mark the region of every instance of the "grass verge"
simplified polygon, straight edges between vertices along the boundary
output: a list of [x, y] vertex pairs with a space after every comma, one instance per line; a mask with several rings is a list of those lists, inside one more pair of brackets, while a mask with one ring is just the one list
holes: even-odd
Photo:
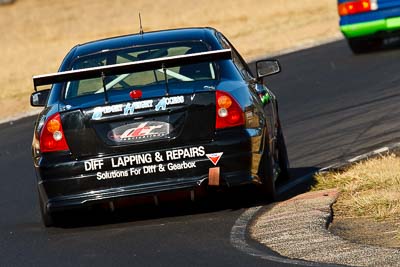
[[373, 219], [379, 222], [392, 222], [396, 225], [397, 233], [397, 239], [400, 239], [400, 227], [397, 223], [400, 218], [400, 157], [390, 154], [358, 163], [341, 172], [328, 172], [315, 175], [316, 183], [311, 190], [319, 190], [333, 188], [338, 188], [341, 194], [333, 208], [335, 217], [344, 218], [358, 218]]

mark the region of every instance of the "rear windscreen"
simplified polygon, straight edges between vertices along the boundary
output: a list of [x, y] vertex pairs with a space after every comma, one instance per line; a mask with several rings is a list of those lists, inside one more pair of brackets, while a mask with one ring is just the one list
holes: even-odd
[[[215, 80], [215, 68], [213, 63], [209, 62], [179, 66], [166, 69], [158, 69], [105, 77], [104, 84], [102, 78], [97, 78], [68, 82], [65, 91], [65, 99], [88, 95], [103, 93], [105, 88], [112, 95], [114, 92], [152, 85], [163, 84], [168, 80], [168, 83], [183, 82], [189, 82], [203, 80]], [[79, 58], [73, 62], [72, 67], [73, 70], [88, 68], [146, 60], [158, 58], [204, 52], [208, 51], [206, 44], [199, 42], [184, 42], [182, 43], [173, 43], [144, 46], [98, 53]]]

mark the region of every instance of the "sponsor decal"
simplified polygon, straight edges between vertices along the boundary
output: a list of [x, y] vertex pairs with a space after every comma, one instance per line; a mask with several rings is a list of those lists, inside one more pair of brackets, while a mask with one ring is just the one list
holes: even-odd
[[134, 114], [135, 110], [145, 109], [148, 108], [152, 108], [153, 106], [153, 100], [145, 100], [143, 101], [127, 103], [125, 107], [124, 108], [124, 115], [130, 115]]
[[155, 111], [166, 110], [167, 106], [180, 104], [184, 103], [184, 96], [173, 96], [169, 97], [162, 97], [159, 101], [151, 99], [126, 103], [124, 104], [117, 104], [109, 106], [101, 107], [96, 107], [92, 115], [92, 119], [95, 120], [101, 119], [104, 115], [113, 114], [133, 115], [137, 110], [148, 109], [155, 109]]
[[184, 159], [197, 157], [201, 157], [205, 155], [205, 150], [203, 146], [198, 146], [200, 147], [195, 147], [179, 149], [170, 150], [165, 152], [166, 158], [167, 161]]
[[259, 95], [262, 103], [265, 104], [269, 103], [269, 102], [271, 98], [271, 96], [267, 93], [265, 94], [261, 94]]
[[88, 160], [84, 162], [85, 171], [100, 170], [101, 170], [104, 164], [104, 161], [101, 159], [91, 159], [93, 160]]
[[169, 105], [173, 105], [180, 104], [184, 103], [184, 96], [173, 96], [171, 97], [166, 97], [165, 99], [167, 106]]
[[187, 162], [183, 161], [182, 163], [172, 164], [174, 163], [168, 163], [167, 166], [168, 170], [172, 171], [176, 170], [180, 170], [187, 169], [196, 168], [196, 162]]
[[171, 130], [172, 130], [172, 126], [168, 123], [160, 121], [147, 121], [143, 122], [139, 122], [118, 127], [110, 131], [107, 136], [111, 140], [115, 142], [122, 143], [130, 143], [148, 141], [168, 136]]
[[101, 118], [103, 114], [102, 109], [100, 108], [95, 108], [94, 112], [92, 116], [92, 120], [96, 120]]
[[252, 111], [248, 111], [245, 113], [246, 119], [250, 119], [253, 118], [253, 112]]
[[114, 171], [97, 172], [96, 174], [97, 180], [102, 180], [118, 178], [124, 177], [128, 177], [129, 175], [129, 174], [128, 170], [119, 171], [117, 170], [112, 170]]
[[168, 171], [179, 171], [189, 169], [197, 168], [196, 158], [200, 158], [205, 156], [205, 149], [202, 145], [197, 147], [193, 147], [174, 149], [160, 152], [144, 153], [121, 156], [102, 159], [92, 159], [84, 162], [84, 168], [86, 172], [96, 172], [96, 180], [104, 180], [128, 177], [147, 174], [162, 173]]
[[166, 104], [166, 99], [164, 98], [162, 98], [155, 107], [156, 112], [157, 111], [162, 110], [166, 110], [167, 102]]
[[100, 119], [103, 115], [104, 114], [110, 114], [115, 113], [122, 112], [123, 106], [123, 104], [119, 104], [110, 106], [102, 107], [96, 107], [92, 116], [92, 119]]
[[223, 154], [223, 152], [219, 152], [219, 153], [206, 154], [207, 158], [216, 166], [221, 158]]
[[166, 107], [170, 105], [175, 105], [184, 103], [184, 96], [174, 96], [170, 97], [164, 97], [159, 101], [155, 107], [155, 111], [164, 110], [166, 110]]

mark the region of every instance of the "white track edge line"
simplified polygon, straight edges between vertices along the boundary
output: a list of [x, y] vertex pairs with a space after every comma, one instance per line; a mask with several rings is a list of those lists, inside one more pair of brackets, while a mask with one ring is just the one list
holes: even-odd
[[266, 260], [288, 264], [292, 264], [305, 266], [316, 265], [311, 262], [309, 265], [308, 262], [292, 259], [269, 255], [249, 245], [246, 240], [246, 236], [248, 225], [254, 216], [263, 206], [256, 206], [258, 207], [253, 207], [245, 210], [239, 217], [232, 228], [230, 235], [230, 242], [232, 246], [241, 251], [249, 255], [261, 258]]

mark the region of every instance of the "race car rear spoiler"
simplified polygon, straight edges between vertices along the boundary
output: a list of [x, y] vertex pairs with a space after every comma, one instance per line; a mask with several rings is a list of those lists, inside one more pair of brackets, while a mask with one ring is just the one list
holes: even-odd
[[49, 74], [34, 76], [33, 78], [34, 88], [36, 92], [38, 86], [40, 86], [63, 82], [86, 79], [97, 78], [113, 75], [118, 75], [142, 71], [160, 69], [164, 69], [177, 66], [211, 61], [232, 59], [231, 49], [222, 49], [224, 50], [219, 50], [183, 55], [160, 58], [146, 60], [112, 65], [74, 70]]

